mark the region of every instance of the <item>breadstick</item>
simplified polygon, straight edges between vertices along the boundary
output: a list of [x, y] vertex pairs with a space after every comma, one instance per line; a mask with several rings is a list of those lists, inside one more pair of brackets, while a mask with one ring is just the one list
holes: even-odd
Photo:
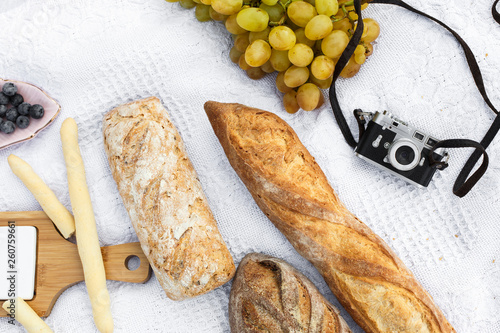
[[22, 298], [17, 297], [16, 299], [10, 299], [4, 302], [2, 306], [5, 311], [11, 315], [20, 323], [21, 323], [26, 330], [30, 333], [54, 333], [50, 328], [35, 312]]
[[94, 321], [99, 331], [103, 333], [113, 332], [113, 320], [111, 315], [110, 302], [110, 297], [106, 285], [106, 279], [101, 250], [99, 243], [95, 219], [90, 196], [86, 182], [85, 170], [78, 143], [78, 129], [75, 120], [71, 118], [67, 118], [62, 124], [60, 132], [64, 157], [66, 163], [69, 193], [75, 220], [77, 245], [84, 272], [84, 276], [92, 306]]
[[33, 170], [29, 164], [20, 158], [12, 154], [8, 158], [9, 165], [14, 174], [21, 180], [39, 203], [46, 214], [53, 222], [62, 235], [66, 238], [71, 237], [75, 231], [75, 223], [72, 215], [62, 204], [57, 198], [54, 193], [45, 183]]

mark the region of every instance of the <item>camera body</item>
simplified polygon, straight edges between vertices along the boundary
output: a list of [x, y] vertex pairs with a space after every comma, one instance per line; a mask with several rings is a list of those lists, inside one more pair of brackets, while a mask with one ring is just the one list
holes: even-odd
[[[387, 170], [391, 173], [419, 187], [427, 187], [437, 168], [431, 166], [429, 159], [429, 154], [431, 149], [439, 140], [434, 138], [398, 119], [386, 111], [373, 114], [373, 118], [369, 121], [366, 129], [355, 149], [355, 154], [359, 157], [371, 163]], [[446, 150], [439, 148], [433, 154], [434, 161], [440, 161], [447, 156]]]

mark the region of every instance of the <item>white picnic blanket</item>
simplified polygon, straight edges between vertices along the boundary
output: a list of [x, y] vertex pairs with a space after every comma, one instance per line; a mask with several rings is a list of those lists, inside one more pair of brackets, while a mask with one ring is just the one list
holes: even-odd
[[[315, 268], [299, 255], [259, 209], [229, 164], [202, 109], [206, 100], [240, 103], [274, 112], [289, 123], [323, 169], [333, 187], [348, 207], [391, 246], [426, 288], [459, 333], [500, 332], [500, 141], [497, 137], [488, 149], [490, 164], [488, 171], [469, 195], [461, 199], [452, 194], [452, 184], [470, 153], [465, 149], [451, 151], [450, 168], [436, 175], [428, 188], [421, 190], [374, 167], [354, 156], [351, 148], [344, 141], [327, 102], [319, 111], [287, 114], [282, 106], [282, 96], [275, 87], [273, 74], [254, 82], [228, 58], [232, 39], [219, 22], [199, 23], [194, 16], [194, 11], [160, 0], [1, 0], [0, 5], [0, 77], [30, 82], [43, 88], [62, 105], [62, 112], [53, 124], [32, 140], [0, 151], [0, 211], [40, 210], [38, 203], [9, 169], [6, 159], [9, 154], [15, 154], [26, 160], [55, 192], [65, 206], [70, 208], [65, 168], [59, 135], [60, 124], [67, 117], [74, 117], [79, 125], [81, 147], [102, 246], [138, 241], [110, 173], [103, 147], [101, 120], [104, 113], [121, 103], [153, 95], [160, 97], [184, 140], [224, 239], [237, 263], [249, 252], [261, 252], [284, 259], [308, 276], [324, 295], [341, 309], [341, 313], [356, 333], [362, 332], [336, 300]], [[360, 108], [366, 111], [387, 110], [438, 138], [467, 138], [480, 140], [494, 118], [475, 86], [458, 43], [443, 29], [434, 23], [400, 8], [373, 3], [364, 13], [380, 22], [381, 32], [372, 55], [355, 78], [338, 80], [339, 101], [350, 123], [354, 125], [350, 110]], [[154, 275], [146, 284], [108, 281], [116, 332], [229, 332], [228, 311], [229, 283], [203, 296], [180, 302], [167, 299]], [[445, 21], [469, 43], [482, 71], [487, 92], [495, 106], [500, 107], [500, 27], [490, 15], [492, 0], [465, 1], [407, 0], [411, 5]], [[57, 333], [96, 332], [84, 282], [70, 288], [60, 296], [46, 322]], [[5, 318], [0, 320], [0, 332], [23, 332], [21, 325], [12, 326]]]

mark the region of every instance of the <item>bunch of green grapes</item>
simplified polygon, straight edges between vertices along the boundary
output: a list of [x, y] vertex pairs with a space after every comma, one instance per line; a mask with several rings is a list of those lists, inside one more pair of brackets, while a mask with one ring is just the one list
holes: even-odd
[[[195, 8], [195, 16], [200, 21], [214, 20], [223, 22], [227, 30], [232, 34], [234, 44], [229, 53], [230, 58], [253, 79], [259, 79], [270, 73], [277, 71], [276, 84], [278, 90], [284, 94], [283, 103], [287, 112], [294, 113], [300, 109], [311, 111], [321, 106], [324, 102], [323, 95], [320, 89], [329, 89], [336, 63], [350, 40], [356, 27], [358, 17], [354, 10], [352, 1], [340, 0], [166, 0], [170, 2], [179, 2], [183, 8]], [[363, 19], [364, 29], [360, 42], [351, 58], [340, 74], [345, 79], [354, 76], [373, 51], [372, 43], [378, 37], [380, 30], [378, 23], [370, 18]], [[369, 5], [365, 2], [361, 8], [364, 9]]]

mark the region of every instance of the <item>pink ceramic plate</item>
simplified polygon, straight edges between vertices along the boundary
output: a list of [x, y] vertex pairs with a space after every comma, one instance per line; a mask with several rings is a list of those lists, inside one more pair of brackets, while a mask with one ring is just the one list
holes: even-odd
[[24, 101], [30, 103], [31, 105], [38, 104], [42, 105], [45, 111], [44, 116], [40, 119], [36, 119], [30, 118], [30, 125], [24, 129], [15, 128], [17, 129], [11, 134], [7, 134], [0, 132], [0, 150], [14, 144], [26, 141], [33, 138], [41, 131], [49, 125], [58, 115], [61, 109], [60, 105], [44, 91], [37, 87], [31, 84], [19, 81], [0, 79], [0, 89], [7, 82], [12, 82], [18, 87], [18, 93], [22, 95], [24, 99]]

